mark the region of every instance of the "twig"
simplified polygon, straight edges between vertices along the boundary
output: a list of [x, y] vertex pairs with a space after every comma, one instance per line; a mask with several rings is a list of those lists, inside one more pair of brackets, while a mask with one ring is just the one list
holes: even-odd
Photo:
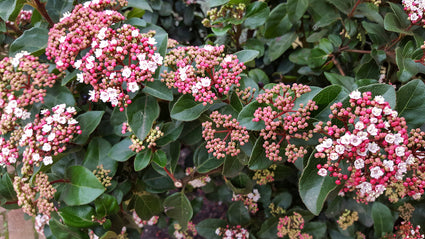
[[351, 11], [347, 16], [349, 18], [351, 18], [353, 16], [354, 12], [357, 7], [361, 2], [361, 0], [357, 0], [356, 4], [354, 5]]
[[342, 76], [346, 76], [346, 75], [343, 70], [339, 62], [334, 55], [332, 58], [332, 61], [337, 68], [340, 73]]

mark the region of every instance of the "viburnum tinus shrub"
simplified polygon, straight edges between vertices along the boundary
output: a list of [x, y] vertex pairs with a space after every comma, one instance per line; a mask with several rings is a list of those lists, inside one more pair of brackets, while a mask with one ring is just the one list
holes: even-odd
[[316, 0], [260, 1], [131, 1], [106, 0], [76, 1], [37, 0], [24, 2], [11, 0], [0, 4], [1, 31], [0, 94], [0, 205], [9, 209], [21, 207], [28, 216], [33, 217], [35, 230], [47, 238], [123, 238], [423, 238], [424, 219], [422, 214], [425, 183], [423, 113], [425, 108], [423, 3], [419, 1]]

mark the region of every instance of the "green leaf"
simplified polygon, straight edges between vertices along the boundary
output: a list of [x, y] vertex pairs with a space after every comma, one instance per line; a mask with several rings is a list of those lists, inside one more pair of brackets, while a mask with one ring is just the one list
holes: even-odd
[[251, 218], [248, 210], [245, 206], [242, 201], [237, 201], [232, 203], [227, 211], [227, 217], [230, 224], [235, 225], [243, 225], [248, 224]]
[[78, 72], [79, 71], [75, 70], [71, 73], [67, 72], [66, 76], [62, 79], [61, 86], [66, 86], [67, 83], [72, 80], [75, 79]]
[[227, 224], [224, 220], [213, 218], [209, 218], [200, 222], [196, 225], [196, 229], [199, 235], [205, 238], [214, 239], [220, 239], [223, 237], [218, 236], [216, 233], [217, 228], [225, 228]]
[[139, 171], [145, 168], [149, 165], [152, 155], [152, 150], [150, 149], [145, 149], [137, 154], [134, 161], [134, 169], [135, 171]]
[[244, 173], [240, 173], [240, 174], [230, 180], [226, 180], [226, 185], [230, 187], [232, 191], [236, 194], [247, 194], [253, 191], [253, 182], [249, 176]]
[[423, 125], [425, 121], [423, 117], [419, 117], [425, 112], [425, 84], [421, 80], [417, 79], [410, 82], [403, 86], [397, 91], [397, 95], [396, 106], [395, 110], [398, 111], [400, 117], [404, 117], [406, 120], [407, 126], [411, 129], [417, 128]]
[[326, 238], [327, 226], [325, 222], [322, 222], [316, 221], [314, 222], [310, 222], [306, 223], [303, 229], [303, 232], [314, 236], [314, 238]]
[[209, 8], [211, 8], [223, 5], [229, 2], [229, 0], [210, 0], [206, 3], [208, 3]]
[[392, 109], [394, 109], [396, 105], [396, 93], [394, 87], [390, 85], [386, 84], [381, 84], [377, 83], [379, 84], [373, 84], [365, 86], [358, 88], [359, 91], [363, 93], [364, 92], [368, 92], [368, 91], [372, 93], [372, 97], [379, 95], [383, 96], [387, 102], [388, 102]]
[[49, 227], [51, 231], [51, 232], [56, 239], [70, 239], [68, 238], [77, 239], [87, 239], [89, 238], [86, 231], [85, 233], [76, 228], [72, 228], [64, 225], [56, 219], [55, 218], [51, 218], [49, 222]]
[[389, 208], [383, 204], [379, 202], [374, 202], [372, 208], [372, 216], [374, 224], [374, 226], [375, 236], [379, 238], [384, 236], [386, 233], [390, 233], [393, 231], [394, 221], [391, 212]]
[[74, 97], [68, 88], [66, 87], [55, 85], [54, 87], [50, 88], [47, 89], [46, 95], [44, 98], [44, 106], [46, 106], [46, 108], [52, 108], [57, 105], [65, 103], [68, 106], [73, 106], [75, 105], [75, 101]]
[[276, 238], [277, 236], [277, 232], [278, 218], [276, 217], [270, 217], [261, 224], [261, 227], [259, 232], [258, 233], [259, 238], [262, 239], [267, 239]]
[[319, 48], [315, 48], [311, 50], [311, 51], [309, 59], [309, 65], [311, 68], [315, 68], [320, 67], [326, 62], [329, 56], [325, 51]]
[[351, 77], [347, 76], [343, 76], [335, 73], [324, 72], [325, 76], [329, 82], [331, 82], [332, 85], [339, 85], [346, 88], [349, 92], [353, 91], [355, 88], [355, 79]]
[[65, 12], [70, 12], [72, 11], [74, 6], [72, 0], [49, 0], [51, 1], [47, 1], [46, 8], [47, 12], [52, 20], [54, 21], [52, 22], [58, 22]]
[[227, 177], [234, 177], [238, 175], [242, 170], [244, 167], [245, 166], [241, 163], [237, 157], [233, 157], [229, 155], [227, 155], [224, 162], [223, 170], [222, 174]]
[[109, 150], [108, 155], [111, 158], [116, 161], [121, 162], [127, 161], [130, 157], [135, 156], [133, 155], [137, 154], [128, 147], [133, 144], [130, 138], [125, 138], [125, 139], [116, 144]]
[[0, 1], [0, 18], [4, 21], [14, 21], [14, 19], [8, 19], [13, 15], [15, 15], [13, 13], [20, 10], [23, 6], [23, 4], [27, 1], [23, 0], [2, 0], [4, 1]]
[[[410, 30], [406, 30], [407, 26], [401, 22], [400, 23], [400, 19], [393, 13], [388, 13], [385, 15], [384, 22], [384, 26], [385, 30], [394, 32], [401, 33], [408, 35], [413, 35], [413, 32]], [[406, 18], [407, 20], [407, 15]]]
[[109, 215], [116, 214], [119, 210], [119, 206], [116, 198], [115, 197], [108, 194], [104, 194], [97, 198], [94, 203], [97, 216], [97, 218], [101, 218], [106, 216]]
[[149, 220], [152, 216], [159, 215], [162, 211], [162, 207], [160, 198], [156, 195], [152, 194], [144, 194], [139, 196], [135, 195], [135, 210], [138, 216], [143, 220]]
[[317, 164], [325, 164], [327, 159], [317, 158], [314, 157], [314, 151], [310, 157], [306, 166], [304, 169], [299, 182], [299, 190], [300, 196], [309, 211], [316, 215], [320, 213], [323, 207], [325, 201], [330, 192], [331, 192], [338, 186], [334, 183], [336, 179], [329, 176], [321, 177], [318, 173]]
[[176, 141], [181, 134], [182, 133], [184, 124], [182, 122], [176, 121], [178, 122], [169, 122], [165, 123], [161, 130], [164, 134], [164, 135], [157, 140], [156, 139], [156, 144], [159, 146], [163, 146], [175, 141]]
[[335, 6], [338, 10], [346, 14], [348, 14], [351, 10], [354, 4], [354, 0], [325, 0]]
[[151, 167], [149, 167], [143, 171], [143, 175], [142, 180], [145, 185], [146, 183], [146, 191], [153, 193], [160, 193], [175, 189], [174, 183], [173, 182], [168, 175], [162, 175], [160, 174], [155, 170]]
[[41, 55], [43, 50], [47, 47], [48, 35], [48, 30], [44, 28], [36, 27], [34, 27], [28, 30], [27, 30], [18, 38], [10, 45], [9, 52], [9, 56], [13, 56], [17, 53], [21, 52], [22, 51], [26, 51], [30, 53], [34, 53], [34, 55]]
[[318, 107], [317, 111], [312, 112], [312, 118], [314, 118], [321, 121], [325, 121], [329, 120], [329, 114], [331, 113], [330, 106], [336, 102], [340, 102], [341, 101], [349, 94], [345, 91], [344, 91], [342, 87], [338, 85], [332, 85], [325, 88], [318, 93], [313, 99]]
[[64, 207], [59, 209], [59, 214], [63, 220], [64, 223], [69, 226], [73, 227], [84, 228], [92, 226], [95, 224], [92, 220], [92, 216], [94, 216], [94, 210], [91, 206], [87, 205], [84, 205], [80, 206], [70, 206]]
[[193, 210], [189, 200], [188, 199], [184, 193], [178, 192], [172, 195], [168, 196], [164, 201], [164, 210], [167, 216], [171, 218], [176, 219], [185, 231], [185, 229], [190, 219], [192, 218], [193, 214]]
[[151, 81], [145, 82], [145, 86], [142, 91], [142, 92], [153, 96], [159, 99], [165, 100], [168, 101], [172, 101], [173, 99], [173, 95], [172, 90], [167, 87], [164, 83], [158, 80], [154, 80], [156, 81], [150, 82]]
[[198, 173], [207, 173], [212, 170], [217, 168], [223, 164], [224, 160], [222, 159], [218, 159], [211, 154], [213, 153], [208, 153], [207, 149], [205, 147], [205, 143], [199, 146], [196, 150], [193, 157], [194, 161], [194, 164]]
[[384, 28], [380, 25], [375, 23], [365, 22], [367, 21], [362, 21], [362, 25], [365, 29], [367, 32], [367, 34], [371, 39], [374, 44], [380, 45], [386, 43], [389, 38], [387, 33]]
[[296, 50], [289, 55], [289, 60], [294, 63], [300, 65], [306, 65], [308, 64], [308, 60], [311, 53], [311, 49], [307, 48], [300, 48]]
[[270, 62], [271, 62], [279, 58], [285, 51], [291, 47], [292, 43], [296, 40], [297, 36], [295, 32], [289, 32], [280, 37], [275, 38], [270, 44], [268, 50], [268, 55]]
[[139, 139], [143, 141], [149, 133], [152, 128], [154, 121], [158, 118], [160, 111], [159, 105], [156, 99], [150, 96], [144, 96], [134, 100], [128, 107], [126, 112], [128, 121], [132, 131]]
[[265, 30], [264, 37], [267, 38], [274, 38], [280, 36], [281, 36], [286, 33], [292, 28], [292, 24], [290, 20], [289, 19], [287, 12], [287, 5], [283, 3], [282, 3], [278, 5], [271, 11], [269, 16], [265, 24]]
[[152, 12], [153, 12], [153, 11], [149, 4], [146, 0], [128, 0], [128, 5], [126, 6], [130, 7], [146, 10]]
[[12, 181], [7, 173], [5, 173], [1, 176], [0, 187], [0, 196], [4, 198], [8, 201], [13, 201], [17, 199], [17, 196], [15, 191], [14, 190]]
[[109, 150], [111, 149], [111, 145], [108, 141], [100, 137], [96, 137], [90, 140], [84, 159], [83, 166], [91, 170], [95, 170], [98, 166], [103, 165], [103, 168], [107, 170], [111, 170], [110, 175], [114, 176], [117, 169], [117, 161], [112, 160], [108, 155]]
[[211, 106], [209, 105], [204, 106], [203, 104], [199, 102], [195, 102], [193, 97], [190, 95], [182, 95], [177, 101], [174, 105], [170, 113], [171, 118], [182, 121], [191, 121], [196, 119], [205, 111]]
[[397, 71], [398, 80], [403, 83], [408, 81], [419, 72], [424, 73], [425, 73], [425, 66], [420, 63], [421, 62], [416, 62], [413, 55], [414, 51], [414, 46], [412, 42], [408, 42], [403, 48], [401, 47], [397, 47], [396, 50], [396, 62], [399, 69], [398, 73]]
[[90, 171], [82, 166], [72, 166], [66, 169], [66, 177], [71, 181], [65, 185], [61, 195], [62, 200], [68, 205], [71, 206], [87, 204], [93, 201], [105, 191], [104, 186], [100, 182], [98, 178]]
[[164, 151], [160, 150], [158, 150], [153, 154], [152, 161], [155, 162], [158, 166], [162, 167], [165, 167], [167, 164], [167, 157]]
[[256, 122], [253, 121], [254, 117], [254, 113], [258, 108], [267, 106], [267, 104], [263, 103], [258, 103], [257, 101], [253, 101], [244, 107], [239, 114], [237, 120], [242, 127], [246, 127], [247, 130], [256, 130], [258, 131], [266, 127], [264, 121], [260, 121]]
[[309, 0], [288, 0], [287, 4], [288, 12], [288, 16], [292, 23], [295, 23], [303, 16], [307, 9], [308, 8]]
[[250, 29], [254, 29], [264, 24], [269, 16], [270, 10], [267, 4], [268, 3], [256, 1], [252, 3], [247, 6], [246, 11], [244, 25]]
[[264, 142], [263, 137], [260, 136], [256, 141], [254, 146], [250, 157], [248, 163], [249, 168], [252, 170], [260, 170], [268, 168], [269, 166], [273, 164], [273, 162], [266, 157], [266, 155], [265, 150], [263, 146]]
[[235, 54], [237, 57], [239, 61], [239, 62], [243, 62], [243, 63], [251, 61], [255, 59], [259, 54], [260, 53], [256, 50], [242, 50], [235, 53]]
[[87, 112], [82, 114], [77, 117], [76, 120], [78, 121], [81, 128], [82, 133], [76, 137], [74, 139], [74, 143], [82, 145], [83, 144], [85, 144], [89, 137], [92, 132], [96, 129], [100, 122], [104, 113], [104, 111], [89, 111]]

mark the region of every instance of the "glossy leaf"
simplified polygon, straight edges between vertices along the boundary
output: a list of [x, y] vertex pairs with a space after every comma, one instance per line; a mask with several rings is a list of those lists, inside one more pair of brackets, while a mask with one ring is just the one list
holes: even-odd
[[248, 165], [251, 170], [260, 170], [268, 168], [269, 166], [273, 164], [273, 162], [266, 157], [266, 155], [265, 150], [263, 146], [264, 142], [263, 137], [259, 137], [256, 141], [254, 146], [252, 150], [252, 152], [248, 162]]
[[108, 156], [112, 159], [116, 161], [121, 162], [127, 161], [130, 157], [134, 156], [136, 153], [129, 148], [130, 145], [132, 145], [132, 140], [131, 142], [130, 138], [125, 138], [125, 139], [114, 145], [112, 147], [109, 151], [108, 154]]
[[211, 154], [212, 153], [208, 153], [207, 149], [205, 148], [205, 144], [201, 144], [196, 150], [194, 154], [194, 164], [196, 167], [197, 172], [202, 173], [207, 173], [212, 170], [217, 168], [223, 164], [224, 160], [222, 159], [218, 159]]
[[128, 0], [128, 5], [126, 6], [131, 7], [132, 7], [145, 10], [152, 12], [153, 11], [151, 7], [147, 1], [145, 0]]
[[205, 238], [216, 239], [220, 239], [223, 237], [218, 236], [216, 233], [217, 228], [222, 227], [220, 228], [224, 228], [226, 227], [226, 223], [224, 220], [213, 218], [209, 218], [200, 222], [196, 225], [196, 229], [199, 235], [203, 236]]
[[178, 122], [169, 122], [165, 123], [161, 130], [164, 134], [165, 135], [161, 136], [157, 141], [156, 139], [156, 144], [159, 146], [163, 146], [175, 141], [176, 141], [181, 134], [183, 130], [184, 125], [182, 122], [176, 121]]
[[334, 85], [339, 85], [344, 87], [350, 92], [354, 90], [355, 88], [355, 79], [351, 77], [339, 75], [340, 74], [326, 72], [324, 73], [329, 82], [331, 82], [333, 86]]
[[245, 18], [244, 25], [251, 29], [254, 29], [264, 24], [268, 17], [270, 12], [270, 10], [266, 2], [257, 2], [253, 2], [247, 6]]
[[145, 83], [145, 86], [142, 91], [143, 92], [147, 94], [151, 95], [159, 99], [165, 100], [168, 101], [172, 101], [173, 99], [173, 94], [172, 90], [167, 87], [164, 83], [158, 80], [156, 80], [152, 82], [149, 81]]
[[255, 50], [242, 50], [235, 53], [235, 54], [237, 57], [239, 61], [239, 62], [243, 62], [243, 63], [251, 61], [255, 59], [259, 54], [259, 52]]
[[208, 109], [210, 105], [208, 105], [204, 106], [203, 104], [199, 102], [195, 102], [193, 97], [189, 95], [182, 95], [177, 101], [174, 105], [170, 113], [171, 117], [172, 118], [176, 120], [185, 121], [191, 121], [197, 119], [202, 113]]
[[225, 158], [223, 169], [223, 175], [227, 177], [232, 177], [236, 176], [241, 172], [244, 167], [244, 166], [239, 160], [237, 157], [233, 157], [229, 155]]
[[64, 225], [56, 219], [52, 218], [49, 222], [49, 227], [54, 237], [58, 239], [67, 239], [71, 238], [76, 239], [87, 239], [89, 238], [87, 234], [80, 230], [76, 228], [72, 228]]
[[44, 28], [36, 27], [34, 27], [26, 31], [17, 39], [10, 45], [9, 54], [10, 56], [14, 56], [15, 54], [20, 52], [22, 51], [26, 51], [30, 53], [34, 53], [34, 55], [40, 55], [44, 50], [47, 46], [48, 36], [48, 30]]
[[236, 177], [232, 178], [231, 179], [226, 181], [226, 183], [235, 194], [247, 194], [251, 192], [252, 192], [253, 187], [253, 183], [250, 177], [244, 173], [239, 173]]
[[230, 224], [235, 225], [243, 225], [248, 224], [251, 218], [248, 210], [245, 206], [242, 201], [236, 201], [231, 204], [227, 212], [227, 217]]
[[2, 197], [9, 201], [13, 201], [17, 199], [17, 196], [15, 191], [13, 187], [13, 183], [9, 175], [10, 174], [4, 173], [5, 174], [1, 175], [0, 188], [0, 197]]
[[158, 150], [153, 154], [152, 161], [155, 162], [158, 166], [162, 167], [165, 167], [167, 163], [167, 157], [164, 151], [160, 150]]
[[397, 92], [397, 102], [395, 110], [398, 112], [400, 117], [404, 117], [406, 120], [407, 126], [411, 129], [417, 128], [423, 125], [425, 121], [422, 117], [417, 117], [425, 111], [425, 84], [420, 80], [413, 80], [400, 88]]
[[46, 96], [45, 98], [44, 96], [44, 104], [46, 108], [52, 108], [57, 105], [61, 104], [65, 104], [68, 106], [74, 106], [76, 102], [72, 94], [68, 88], [56, 85], [56, 86], [47, 89]]
[[239, 122], [242, 127], [246, 127], [247, 130], [259, 130], [264, 129], [265, 125], [264, 121], [260, 121], [256, 122], [253, 121], [254, 117], [254, 112], [260, 107], [266, 107], [267, 105], [263, 103], [259, 103], [256, 101], [254, 101], [244, 107], [239, 114], [237, 120]]
[[306, 11], [308, 7], [309, 1], [307, 0], [288, 0], [287, 4], [288, 12], [288, 16], [292, 23], [294, 23], [300, 19], [304, 14]]
[[147, 167], [149, 164], [152, 157], [152, 150], [150, 149], [146, 149], [138, 153], [137, 154], [134, 161], [134, 169], [135, 171], [139, 171]]
[[128, 107], [126, 112], [128, 121], [133, 133], [141, 140], [144, 140], [149, 133], [155, 121], [159, 115], [160, 109], [158, 103], [156, 99], [150, 96], [144, 96], [134, 100]]
[[270, 62], [274, 61], [275, 60], [280, 57], [283, 53], [291, 47], [292, 43], [296, 40], [297, 36], [294, 32], [291, 32], [287, 33], [282, 36], [278, 37], [273, 41], [271, 43], [269, 46], [268, 55]]
[[19, 12], [23, 5], [26, 1], [24, 0], [3, 0], [5, 1], [0, 1], [0, 18], [4, 21], [14, 21], [14, 19], [11, 19], [16, 12]]
[[92, 215], [94, 215], [94, 210], [91, 206], [87, 205], [82, 205], [84, 206], [69, 206], [59, 209], [59, 214], [66, 225], [73, 227], [83, 228], [92, 226], [96, 223], [92, 221]]
[[95, 200], [95, 210], [98, 218], [99, 217], [105, 217], [105, 216], [117, 213], [119, 211], [119, 207], [117, 199], [113, 196], [108, 194], [104, 194]]
[[62, 199], [66, 204], [70, 206], [87, 204], [93, 201], [105, 191], [105, 189], [96, 176], [90, 171], [88, 169], [81, 166], [70, 166], [66, 171], [66, 177], [71, 181], [65, 185], [61, 195]]
[[299, 185], [299, 190], [300, 196], [305, 205], [314, 215], [318, 215], [321, 211], [323, 207], [325, 201], [330, 192], [332, 192], [336, 187], [335, 181], [336, 179], [329, 176], [322, 177], [316, 173], [318, 173], [317, 164], [322, 164], [326, 163], [326, 159], [318, 158], [314, 158], [314, 151], [310, 157], [306, 166], [300, 178]]
[[326, 62], [328, 58], [328, 54], [323, 50], [319, 48], [313, 48], [310, 54], [309, 61], [309, 66], [313, 68], [316, 68], [321, 66]]
[[89, 111], [87, 112], [82, 114], [77, 117], [76, 120], [78, 121], [81, 128], [82, 134], [78, 135], [74, 140], [74, 143], [82, 145], [83, 144], [87, 141], [91, 133], [96, 129], [100, 122], [104, 113], [104, 111]]
[[387, 233], [391, 233], [393, 230], [394, 221], [389, 208], [383, 204], [379, 202], [374, 202], [373, 206], [372, 207], [372, 216], [374, 224], [375, 236], [377, 237], [381, 237], [385, 235]]
[[160, 198], [157, 195], [153, 194], [144, 194], [139, 196], [135, 196], [135, 210], [138, 216], [143, 220], [149, 220], [152, 216], [159, 215], [162, 211], [162, 207]]
[[280, 36], [281, 36], [286, 33], [291, 29], [292, 25], [287, 14], [287, 4], [282, 3], [273, 8], [273, 9], [270, 13], [269, 17], [266, 22], [265, 25], [265, 37], [268, 38], [274, 38]]
[[111, 148], [111, 144], [106, 140], [102, 138], [98, 137], [94, 137], [90, 142], [87, 149], [84, 159], [83, 166], [91, 170], [95, 170], [98, 166], [102, 165], [105, 170], [111, 170], [110, 175], [114, 175], [117, 169], [117, 161], [112, 160], [108, 155], [109, 151]]
[[167, 197], [164, 202], [164, 210], [167, 216], [171, 218], [176, 219], [182, 227], [182, 228], [186, 228], [189, 221], [192, 218], [193, 214], [193, 210], [189, 200], [188, 199], [185, 194], [181, 193], [182, 192], [177, 192]]
[[318, 107], [318, 110], [317, 110], [312, 113], [312, 117], [319, 120], [324, 121], [330, 120], [328, 116], [331, 112], [329, 107], [336, 102], [342, 101], [348, 94], [341, 86], [337, 85], [332, 85], [325, 88], [318, 93], [313, 99]]

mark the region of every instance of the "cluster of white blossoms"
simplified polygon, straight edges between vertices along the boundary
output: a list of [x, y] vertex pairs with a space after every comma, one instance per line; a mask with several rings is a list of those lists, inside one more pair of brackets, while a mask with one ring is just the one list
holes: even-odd
[[216, 235], [220, 236], [224, 239], [245, 239], [249, 238], [249, 232], [244, 228], [243, 228], [239, 225], [237, 226], [229, 227], [228, 225], [226, 228], [222, 228], [220, 227], [215, 230]]
[[402, 0], [402, 3], [404, 7], [404, 9], [408, 14], [409, 19], [412, 23], [416, 23], [422, 20], [424, 14], [425, 6], [425, 1], [423, 0]]

